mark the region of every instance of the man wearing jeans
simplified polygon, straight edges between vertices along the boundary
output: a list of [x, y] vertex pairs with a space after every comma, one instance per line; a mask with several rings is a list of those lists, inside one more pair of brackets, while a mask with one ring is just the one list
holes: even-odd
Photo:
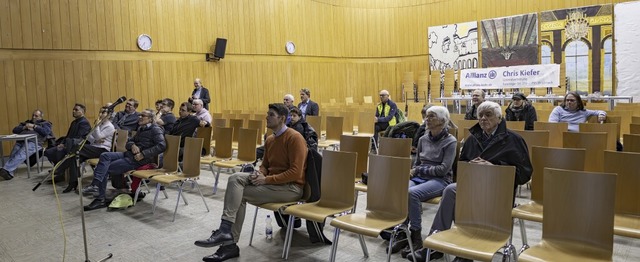
[[273, 202], [289, 202], [299, 200], [302, 196], [305, 181], [304, 173], [307, 155], [307, 146], [305, 140], [301, 134], [293, 129], [286, 127], [285, 121], [289, 111], [284, 104], [269, 104], [269, 110], [266, 118], [267, 122], [267, 127], [273, 131], [273, 135], [269, 136], [265, 142], [265, 150], [263, 162], [258, 171], [252, 173], [235, 173], [229, 179], [225, 195], [223, 212], [219, 229], [213, 231], [212, 235], [207, 239], [195, 241], [195, 245], [202, 247], [212, 247], [222, 245], [214, 254], [204, 257], [203, 260], [218, 262], [239, 256], [239, 249], [237, 245], [244, 220], [247, 202], [257, 205]]
[[[127, 152], [107, 152], [100, 155], [99, 162], [94, 171], [94, 178], [91, 185], [97, 185], [98, 196], [88, 205], [83, 208], [86, 211], [107, 207], [106, 194], [107, 181], [109, 175], [119, 175], [131, 170], [133, 170], [143, 165], [155, 162], [156, 156], [165, 150], [166, 146], [163, 130], [153, 122], [154, 116], [153, 110], [148, 109], [141, 112], [138, 122], [139, 127], [135, 135], [126, 144]], [[92, 186], [87, 186], [82, 193], [89, 193], [96, 188]]]
[[[37, 146], [34, 140], [30, 140], [25, 145], [24, 141], [19, 141], [14, 145], [9, 158], [2, 169], [0, 167], [0, 181], [9, 180], [14, 177], [14, 173], [18, 166], [23, 162], [31, 155], [42, 149], [43, 142], [48, 136], [52, 136], [52, 130], [51, 132], [52, 125], [50, 122], [43, 119], [43, 112], [38, 109], [33, 112], [31, 119], [21, 123], [13, 129], [13, 134], [36, 134], [38, 142]], [[25, 147], [27, 147], [27, 154], [25, 151]]]

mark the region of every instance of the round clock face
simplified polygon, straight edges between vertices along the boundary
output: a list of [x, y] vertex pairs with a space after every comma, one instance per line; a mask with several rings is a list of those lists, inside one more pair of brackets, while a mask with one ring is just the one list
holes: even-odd
[[286, 51], [288, 54], [292, 54], [295, 53], [296, 48], [294, 43], [290, 41], [285, 44]]
[[146, 51], [151, 49], [152, 45], [152, 40], [150, 36], [146, 34], [142, 34], [138, 36], [137, 41], [137, 45], [141, 50]]

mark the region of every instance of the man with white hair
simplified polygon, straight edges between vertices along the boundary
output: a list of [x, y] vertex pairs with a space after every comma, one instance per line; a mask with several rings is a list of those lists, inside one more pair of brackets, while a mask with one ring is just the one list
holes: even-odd
[[386, 90], [381, 90], [379, 94], [380, 98], [380, 102], [377, 107], [374, 119], [375, 125], [375, 131], [374, 136], [377, 142], [377, 134], [382, 131], [384, 131], [390, 126], [395, 126], [397, 122], [396, 117], [397, 110], [397, 106], [390, 98], [389, 92]]
[[194, 111], [196, 116], [200, 121], [200, 126], [202, 127], [210, 125], [212, 121], [212, 119], [211, 115], [208, 110], [204, 108], [204, 105], [202, 100], [198, 99], [194, 99], [192, 103]]
[[194, 89], [191, 96], [188, 100], [188, 101], [192, 103], [195, 99], [199, 99], [203, 101], [203, 107], [208, 110], [209, 108], [209, 104], [211, 101], [209, 90], [202, 85], [201, 79], [197, 78], [194, 81]]
[[[295, 107], [294, 102], [294, 98], [292, 94], [286, 94], [283, 99], [283, 102], [285, 106], [290, 111]], [[291, 121], [291, 117], [289, 113], [287, 116], [286, 123], [286, 125], [289, 125]]]

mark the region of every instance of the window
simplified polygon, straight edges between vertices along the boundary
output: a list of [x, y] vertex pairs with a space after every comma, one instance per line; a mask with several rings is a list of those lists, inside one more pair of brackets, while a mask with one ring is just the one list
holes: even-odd
[[602, 94], [612, 94], [612, 89], [613, 83], [612, 78], [612, 69], [613, 65], [612, 52], [612, 41], [610, 37], [604, 41], [603, 45], [604, 53], [603, 65], [602, 90]]
[[544, 44], [543, 44], [541, 48], [541, 64], [550, 64], [554, 61], [552, 61], [552, 57], [551, 46]]
[[590, 66], [588, 53], [589, 49], [588, 45], [582, 41], [573, 41], [566, 45], [565, 52], [564, 51], [566, 66], [566, 75], [569, 79], [569, 89], [572, 91], [580, 91], [589, 92], [589, 84], [588, 71]]

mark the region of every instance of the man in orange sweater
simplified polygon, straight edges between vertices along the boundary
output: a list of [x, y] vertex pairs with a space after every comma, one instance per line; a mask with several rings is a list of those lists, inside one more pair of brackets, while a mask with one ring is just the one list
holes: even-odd
[[239, 249], [237, 245], [245, 215], [246, 203], [249, 202], [256, 205], [273, 202], [290, 202], [299, 200], [302, 196], [305, 181], [304, 176], [307, 154], [307, 146], [305, 140], [301, 134], [293, 129], [286, 127], [285, 122], [289, 111], [283, 103], [269, 104], [269, 110], [266, 118], [267, 126], [274, 133], [266, 139], [264, 156], [262, 164], [259, 169], [253, 173], [235, 173], [229, 179], [225, 194], [223, 212], [219, 229], [213, 231], [212, 235], [207, 239], [195, 241], [195, 245], [202, 247], [212, 247], [222, 245], [214, 254], [204, 257], [203, 261], [222, 261], [239, 256]]

